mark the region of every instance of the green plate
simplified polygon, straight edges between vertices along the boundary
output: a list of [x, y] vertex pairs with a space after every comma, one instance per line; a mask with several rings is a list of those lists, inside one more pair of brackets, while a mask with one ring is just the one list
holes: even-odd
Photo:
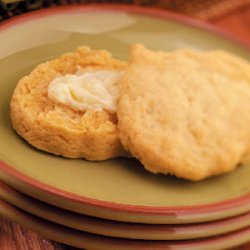
[[119, 238], [151, 240], [184, 240], [210, 237], [236, 231], [250, 226], [250, 212], [244, 214], [213, 222], [178, 225], [141, 224], [137, 223], [131, 223], [121, 222], [97, 218], [72, 212], [52, 206], [46, 203], [39, 201], [17, 191], [0, 181], [0, 198], [21, 209], [37, 216], [43, 219], [78, 230], [101, 235]]
[[83, 6], [64, 7], [37, 11], [12, 19], [2, 24], [0, 30], [1, 49], [0, 54], [0, 141], [0, 178], [11, 186], [33, 197], [62, 208], [77, 212], [104, 218], [130, 222], [159, 223], [184, 223], [214, 220], [240, 214], [250, 210], [250, 167], [248, 163], [230, 173], [195, 183], [160, 174], [156, 175], [149, 173], [136, 161], [132, 159], [117, 159], [100, 162], [90, 162], [83, 160], [71, 160], [41, 152], [30, 146], [18, 136], [11, 128], [9, 116], [9, 105], [11, 96], [17, 82], [21, 77], [27, 74], [38, 64], [58, 56], [65, 52], [73, 51], [77, 46], [88, 45], [94, 48], [110, 50], [116, 58], [127, 59], [130, 44], [140, 42], [152, 49], [170, 50], [175, 48], [188, 47], [204, 50], [211, 49], [222, 49], [230, 51], [250, 60], [249, 50], [235, 41], [230, 40], [228, 35], [216, 33], [211, 26], [201, 24], [189, 19], [158, 10], [144, 9], [136, 7], [127, 7], [104, 5], [89, 5]]
[[134, 240], [128, 239], [107, 237], [84, 232], [72, 229], [47, 221], [16, 208], [3, 200], [0, 199], [0, 215], [1, 215], [23, 226], [35, 231], [48, 238], [68, 245], [84, 249], [107, 250], [150, 250], [155, 249], [164, 250], [162, 249], [171, 250], [186, 250], [190, 249], [197, 250], [208, 250], [229, 249], [249, 242], [250, 234], [250, 227], [230, 233], [208, 238], [183, 241], [156, 241]]

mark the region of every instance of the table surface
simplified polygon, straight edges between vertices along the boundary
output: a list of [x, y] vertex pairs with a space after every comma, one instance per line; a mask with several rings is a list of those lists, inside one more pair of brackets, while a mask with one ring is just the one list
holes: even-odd
[[[26, 229], [18, 225], [3, 218], [0, 218], [0, 250], [28, 250], [32, 249], [39, 250], [74, 250], [78, 249], [68, 246], [55, 242], [46, 239], [32, 231]], [[219, 18], [210, 21], [211, 23], [231, 32], [241, 38], [250, 42], [250, 4], [249, 6], [231, 13]], [[243, 246], [237, 248], [237, 250], [250, 250], [250, 242]]]

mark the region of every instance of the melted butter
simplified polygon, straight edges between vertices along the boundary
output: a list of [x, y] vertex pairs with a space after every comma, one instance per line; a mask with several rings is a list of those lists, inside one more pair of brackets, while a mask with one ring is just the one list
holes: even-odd
[[49, 98], [56, 102], [67, 105], [73, 109], [78, 110], [84, 111], [91, 110], [99, 111], [106, 110], [112, 112], [116, 112], [117, 99], [119, 95], [120, 89], [120, 80], [123, 74], [123, 71], [101, 70], [83, 71], [79, 70], [74, 74], [67, 74], [63, 76], [56, 77], [49, 85], [48, 90], [48, 94]]

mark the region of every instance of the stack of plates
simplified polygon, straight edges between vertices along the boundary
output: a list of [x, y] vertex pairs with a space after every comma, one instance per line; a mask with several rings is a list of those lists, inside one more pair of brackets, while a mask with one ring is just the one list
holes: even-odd
[[40, 11], [8, 21], [1, 26], [0, 38], [1, 42], [0, 61], [1, 76], [0, 91], [0, 177], [0, 214], [5, 216], [44, 235], [51, 239], [77, 247], [89, 249], [222, 249], [246, 243], [250, 238], [250, 165], [244, 164], [231, 173], [194, 183], [169, 176], [154, 175], [144, 170], [138, 162], [132, 159], [117, 159], [100, 162], [89, 162], [82, 160], [70, 160], [44, 153], [33, 148], [16, 135], [11, 128], [9, 117], [9, 104], [12, 93], [18, 79], [29, 72], [36, 64], [57, 56], [67, 51], [71, 51], [80, 45], [88, 45], [94, 48], [103, 48], [111, 51], [117, 57], [122, 59], [127, 58], [129, 44], [140, 42], [153, 49], [162, 49], [166, 50], [183, 47], [191, 47], [201, 49], [225, 49], [249, 59], [249, 52], [245, 47], [223, 35], [217, 36], [210, 26], [198, 24], [191, 20], [161, 11], [131, 7], [91, 6], [82, 6], [66, 7]]

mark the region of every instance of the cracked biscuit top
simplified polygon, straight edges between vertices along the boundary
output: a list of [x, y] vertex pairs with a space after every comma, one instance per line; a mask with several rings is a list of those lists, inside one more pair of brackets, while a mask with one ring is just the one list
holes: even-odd
[[216, 175], [233, 170], [250, 153], [250, 66], [248, 62], [227, 52], [219, 51], [210, 51], [202, 52], [186, 49], [182, 49], [169, 52], [156, 52], [148, 50], [141, 45], [133, 45], [131, 53], [131, 57], [129, 66], [122, 81], [121, 94], [118, 104], [118, 125], [120, 138], [125, 148], [141, 161], [145, 168], [154, 173], [167, 173], [191, 180], [199, 180], [209, 176]]

